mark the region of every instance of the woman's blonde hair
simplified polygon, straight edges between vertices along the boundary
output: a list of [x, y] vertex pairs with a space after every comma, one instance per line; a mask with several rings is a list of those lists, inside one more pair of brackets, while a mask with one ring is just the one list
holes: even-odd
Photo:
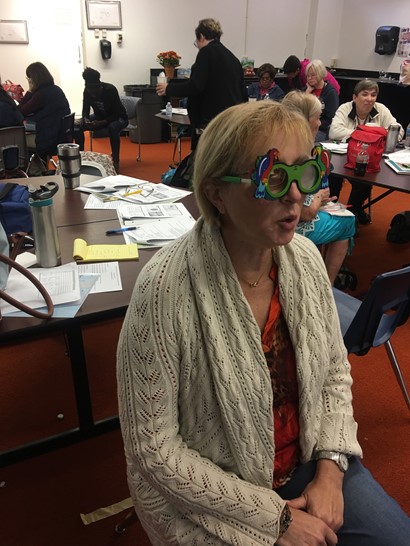
[[299, 110], [305, 117], [308, 121], [316, 116], [320, 117], [322, 110], [322, 105], [319, 99], [315, 95], [297, 90], [293, 90], [286, 95], [282, 101], [282, 104], [288, 107], [295, 108]]
[[305, 118], [297, 110], [287, 108], [277, 101], [257, 101], [233, 106], [225, 110], [212, 120], [205, 130], [200, 139], [196, 150], [194, 166], [193, 185], [198, 205], [205, 220], [210, 223], [218, 223], [218, 211], [207, 198], [205, 189], [207, 184], [229, 184], [220, 180], [224, 175], [239, 175], [253, 169], [258, 155], [262, 155], [268, 151], [273, 137], [277, 134], [285, 140], [297, 139], [308, 153], [313, 144], [311, 130]]
[[306, 77], [308, 74], [310, 69], [313, 69], [317, 76], [319, 81], [324, 79], [327, 73], [327, 70], [324, 64], [321, 60], [315, 59], [310, 62], [306, 67]]

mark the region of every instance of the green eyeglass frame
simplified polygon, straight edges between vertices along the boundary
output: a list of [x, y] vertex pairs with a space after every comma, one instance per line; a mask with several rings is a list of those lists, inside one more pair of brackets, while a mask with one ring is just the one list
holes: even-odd
[[302, 163], [297, 165], [288, 165], [279, 161], [279, 152], [275, 149], [271, 149], [263, 156], [258, 156], [256, 161], [255, 168], [250, 174], [250, 178], [243, 178], [239, 176], [223, 176], [220, 180], [231, 183], [252, 183], [257, 186], [255, 193], [255, 198], [263, 198], [269, 200], [279, 199], [288, 193], [292, 183], [295, 181], [299, 190], [302, 194], [309, 194], [317, 192], [321, 185], [322, 175], [322, 171], [316, 159], [308, 159]]

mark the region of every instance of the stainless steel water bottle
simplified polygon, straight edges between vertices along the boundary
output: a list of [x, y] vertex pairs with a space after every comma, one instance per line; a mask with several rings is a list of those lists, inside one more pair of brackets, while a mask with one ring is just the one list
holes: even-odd
[[[38, 266], [43, 267], [52, 267], [61, 265], [61, 255], [59, 239], [55, 220], [52, 195], [54, 192], [46, 190], [43, 186], [43, 191], [39, 190], [30, 193], [29, 202], [32, 214], [35, 251]], [[54, 194], [58, 187], [55, 183], [56, 188]]]
[[398, 140], [399, 133], [400, 129], [400, 125], [397, 123], [393, 124], [391, 124], [388, 129], [388, 132], [386, 140], [385, 148], [384, 152], [387, 153], [391, 153], [395, 150]]

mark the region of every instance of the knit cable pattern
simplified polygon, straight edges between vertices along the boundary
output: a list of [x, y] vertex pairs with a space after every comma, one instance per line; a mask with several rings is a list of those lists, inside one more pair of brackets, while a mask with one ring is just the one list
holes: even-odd
[[[153, 544], [262, 546], [274, 543], [279, 531], [279, 518], [285, 502], [271, 489], [274, 457], [272, 398], [270, 377], [261, 347], [259, 330], [244, 296], [218, 231], [199, 221], [189, 234], [159, 251], [139, 275], [121, 334], [118, 351], [118, 380], [120, 416], [127, 460], [129, 487], [139, 516]], [[296, 353], [300, 403], [301, 447], [303, 460], [309, 460], [314, 449], [340, 449], [349, 453], [360, 454], [351, 407], [351, 379], [330, 286], [323, 287], [326, 274], [319, 253], [306, 239], [295, 237], [291, 244], [273, 251], [278, 268], [281, 301]]]

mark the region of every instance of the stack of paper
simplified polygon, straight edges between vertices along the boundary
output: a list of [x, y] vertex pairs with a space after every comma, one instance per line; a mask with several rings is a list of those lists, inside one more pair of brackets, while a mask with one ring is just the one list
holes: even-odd
[[[144, 180], [121, 175], [117, 175], [100, 179], [76, 188], [77, 191], [81, 191], [92, 194], [92, 195], [84, 208], [107, 208], [103, 205], [117, 200], [143, 204], [164, 203], [171, 203], [177, 201], [190, 194], [189, 191], [168, 186], [164, 184], [151, 182]], [[100, 200], [103, 206], [99, 207], [95, 206], [96, 201], [95, 196], [101, 196]], [[94, 204], [90, 206], [89, 202]]]
[[141, 245], [152, 246], [162, 246], [176, 239], [191, 230], [196, 221], [191, 217], [176, 218], [152, 222], [137, 226], [135, 231], [126, 232], [127, 236], [133, 239]]
[[324, 148], [336, 154], [346, 154], [348, 145], [346, 142], [340, 142], [336, 143], [334, 142], [323, 142], [322, 145]]
[[391, 168], [398, 174], [410, 175], [410, 150], [405, 149], [400, 151], [389, 154], [387, 159], [385, 159], [385, 163]]

